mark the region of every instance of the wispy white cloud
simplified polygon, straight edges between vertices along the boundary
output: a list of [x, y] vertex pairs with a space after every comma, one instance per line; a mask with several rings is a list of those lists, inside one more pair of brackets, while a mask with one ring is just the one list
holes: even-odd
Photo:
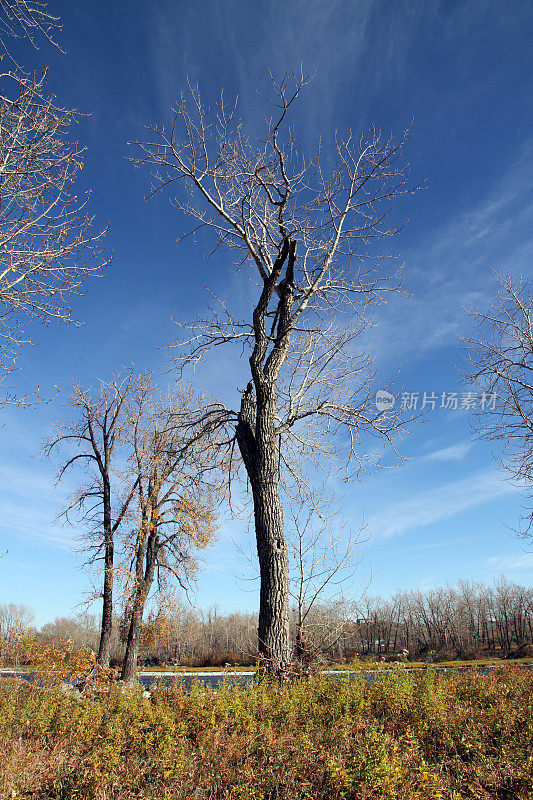
[[419, 529], [436, 522], [450, 518], [468, 509], [482, 505], [506, 494], [510, 494], [516, 491], [509, 484], [503, 481], [497, 472], [491, 470], [480, 472], [463, 479], [442, 485], [435, 489], [428, 490], [412, 496], [408, 499], [392, 505], [383, 511], [371, 516], [368, 522], [368, 531], [381, 538], [387, 538], [405, 533], [410, 530]]
[[[257, 92], [268, 91], [268, 68], [279, 78], [285, 71], [298, 70], [302, 63], [305, 73], [317, 73], [311, 89], [301, 100], [298, 113], [302, 114], [301, 139], [316, 142], [316, 131], [332, 130], [344, 81], [350, 86], [354, 74], [366, 76], [361, 82], [360, 101], [353, 114], [362, 117], [370, 82], [375, 83], [379, 74], [389, 75], [394, 68], [401, 48], [391, 49], [391, 41], [376, 42], [372, 68], [368, 63], [368, 28], [374, 11], [379, 5], [379, 0], [361, 0], [355, 4], [342, 0], [297, 0], [285, 5], [281, 15], [277, 3], [264, 2], [260, 10], [233, 0], [221, 4], [206, 0], [202, 7], [202, 47], [198, 47], [199, 19], [193, 8], [179, 8], [180, 24], [176, 24], [176, 4], [161, 3], [154, 7], [149, 35], [154, 86], [159, 106], [165, 116], [170, 101], [182, 87], [186, 75], [201, 86], [203, 93], [220, 91], [223, 83], [239, 96], [239, 102], [252, 134], [255, 119], [261, 127], [269, 108]], [[211, 47], [221, 48], [217, 55], [219, 68], [215, 73], [206, 52]], [[210, 19], [211, 25], [206, 29], [203, 19]]]
[[520, 555], [503, 555], [491, 557], [486, 562], [487, 566], [494, 567], [501, 570], [528, 569], [533, 567], [533, 553], [527, 553]]
[[470, 323], [464, 308], [483, 304], [491, 291], [494, 279], [489, 267], [531, 274], [533, 259], [533, 243], [531, 239], [531, 228], [533, 224], [533, 197], [531, 191], [533, 172], [533, 141], [526, 139], [514, 163], [507, 166], [494, 181], [489, 191], [458, 211], [438, 228], [432, 228], [413, 245], [401, 252], [406, 264], [406, 289], [414, 289], [411, 297], [393, 296], [379, 313], [379, 324], [369, 333], [369, 342], [380, 359], [388, 363], [403, 364], [443, 346], [458, 346], [457, 334], [466, 334]]
[[0, 533], [2, 543], [1, 548], [9, 547], [11, 542], [23, 539], [58, 548], [67, 551], [72, 551], [75, 543], [72, 531], [59, 525], [55, 525], [50, 522], [50, 515], [40, 507], [35, 508], [30, 504], [23, 506], [15, 502], [2, 502], [0, 509], [1, 520]]
[[67, 551], [72, 549], [74, 540], [73, 530], [54, 522], [72, 485], [56, 488], [54, 484], [54, 474], [51, 466], [28, 460], [26, 467], [0, 462], [0, 549], [4, 549], [11, 542], [24, 539], [59, 548]]
[[454, 445], [434, 451], [424, 456], [422, 460], [427, 461], [457, 461], [462, 459], [469, 453], [473, 446], [473, 442], [467, 442], [458, 443]]
[[475, 536], [477, 537], [467, 536], [469, 537], [453, 538], [446, 537], [448, 538], [434, 542], [427, 542], [406, 547], [399, 548], [395, 550], [396, 553], [411, 554], [416, 557], [422, 552], [427, 550], [440, 549], [451, 547], [456, 547], [460, 545], [470, 544], [474, 541], [478, 541], [484, 539], [484, 536]]

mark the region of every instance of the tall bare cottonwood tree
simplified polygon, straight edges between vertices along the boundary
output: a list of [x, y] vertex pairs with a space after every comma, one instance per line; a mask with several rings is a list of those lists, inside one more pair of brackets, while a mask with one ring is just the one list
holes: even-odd
[[241, 394], [240, 408], [233, 410], [216, 403], [200, 413], [205, 424], [225, 426], [229, 450], [236, 441], [251, 487], [260, 573], [259, 650], [268, 667], [282, 673], [290, 659], [288, 627], [288, 569], [280, 479], [298, 479], [297, 464], [304, 459], [339, 454], [349, 471], [362, 469], [376, 462], [376, 457], [361, 447], [361, 435], [371, 432], [386, 444], [399, 428], [396, 415], [376, 411], [372, 357], [360, 346], [359, 337], [369, 326], [373, 309], [397, 283], [396, 276], [386, 277], [371, 245], [397, 230], [387, 220], [389, 202], [416, 190], [408, 186], [408, 168], [401, 158], [408, 131], [397, 140], [385, 138], [374, 128], [359, 139], [333, 134], [334, 166], [327, 170], [319, 146], [313, 159], [303, 157], [287, 124], [292, 108], [307, 80], [303, 77], [273, 83], [275, 95], [273, 116], [263, 137], [252, 143], [234, 109], [221, 102], [212, 114], [203, 105], [197, 88], [179, 97], [171, 130], [151, 125], [152, 139], [137, 143], [136, 165], [149, 165], [156, 172], [151, 194], [170, 189], [178, 193], [173, 202], [179, 211], [194, 219], [194, 235], [204, 228], [215, 234], [218, 246], [234, 251], [238, 267], [249, 277], [256, 293], [250, 318], [242, 318], [222, 300], [211, 318], [198, 318], [193, 325], [179, 365], [193, 364], [217, 347], [234, 342], [249, 355], [249, 380]]

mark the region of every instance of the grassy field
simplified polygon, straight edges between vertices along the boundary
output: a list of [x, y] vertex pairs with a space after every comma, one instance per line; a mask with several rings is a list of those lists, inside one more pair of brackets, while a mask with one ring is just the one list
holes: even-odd
[[149, 701], [139, 692], [112, 688], [108, 695], [75, 701], [55, 689], [40, 690], [18, 681], [0, 680], [0, 797], [99, 800], [137, 798], [278, 800], [450, 798], [492, 798], [527, 800], [533, 796], [533, 673], [518, 667], [505, 667], [489, 675], [414, 673], [388, 669], [380, 682], [311, 680], [286, 687], [263, 685], [212, 690], [197, 684], [188, 692], [178, 685], [155, 693]]

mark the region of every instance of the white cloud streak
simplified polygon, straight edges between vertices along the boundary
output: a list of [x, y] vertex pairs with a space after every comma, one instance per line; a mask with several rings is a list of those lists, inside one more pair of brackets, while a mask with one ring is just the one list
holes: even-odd
[[445, 448], [440, 449], [426, 455], [421, 459], [425, 461], [458, 461], [463, 459], [469, 453], [473, 446], [473, 442], [466, 442], [458, 443]]
[[533, 174], [533, 141], [526, 140], [515, 162], [494, 181], [492, 189], [469, 208], [464, 208], [438, 228], [433, 228], [413, 246], [401, 253], [406, 263], [406, 290], [413, 289], [412, 297], [396, 296], [380, 311], [378, 325], [370, 331], [369, 342], [381, 362], [404, 364], [443, 346], [458, 346], [457, 334], [466, 333], [470, 324], [464, 308], [484, 304], [491, 291], [494, 281], [490, 268], [531, 274], [533, 259], [533, 243], [530, 236], [533, 223], [533, 200], [531, 189]]
[[533, 553], [526, 553], [528, 554], [516, 555], [503, 555], [492, 557], [487, 560], [487, 566], [494, 567], [501, 570], [509, 570], [528, 569], [533, 568]]
[[370, 517], [368, 524], [368, 531], [379, 538], [388, 538], [406, 533], [452, 517], [466, 510], [482, 505], [504, 495], [515, 493], [515, 489], [507, 483], [503, 481], [497, 472], [491, 470], [477, 473], [461, 480], [448, 483], [437, 488], [422, 492], [391, 506], [385, 510]]

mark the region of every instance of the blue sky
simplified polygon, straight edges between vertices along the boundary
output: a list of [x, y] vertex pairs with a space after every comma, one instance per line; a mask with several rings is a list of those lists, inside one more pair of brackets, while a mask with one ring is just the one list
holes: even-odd
[[[404, 262], [409, 297], [396, 298], [381, 310], [371, 340], [384, 383], [400, 369], [400, 384], [408, 392], [463, 392], [457, 378], [462, 358], [456, 334], [469, 331], [463, 305], [482, 302], [494, 286], [490, 267], [533, 275], [533, 50], [533, 5], [525, 2], [438, 2], [350, 1], [336, 2], [186, 2], [121, 0], [66, 3], [57, 0], [49, 8], [62, 17], [64, 55], [44, 45], [37, 53], [20, 43], [16, 55], [27, 66], [50, 65], [52, 87], [62, 103], [81, 110], [78, 136], [89, 148], [80, 188], [93, 187], [93, 203], [103, 224], [109, 219], [113, 264], [105, 278], [93, 280], [75, 308], [84, 327], [39, 329], [37, 346], [24, 351], [17, 378], [22, 391], [38, 384], [44, 397], [61, 388], [56, 400], [37, 408], [5, 410], [0, 437], [0, 551], [9, 550], [0, 563], [0, 602], [14, 600], [32, 605], [40, 622], [74, 610], [90, 580], [72, 546], [73, 531], [54, 523], [65, 493], [53, 487], [54, 466], [35, 457], [52, 421], [65, 415], [64, 404], [72, 379], [88, 385], [129, 363], [158, 370], [168, 369], [164, 348], [177, 333], [171, 319], [190, 319], [204, 308], [207, 297], [203, 282], [220, 295], [240, 301], [242, 289], [235, 278], [228, 279], [222, 256], [208, 260], [191, 243], [175, 249], [183, 224], [164, 198], [145, 203], [149, 175], [131, 168], [126, 141], [142, 138], [145, 122], [169, 120], [169, 107], [189, 76], [208, 98], [238, 95], [240, 112], [251, 135], [260, 133], [266, 111], [261, 92], [268, 90], [267, 67], [278, 73], [300, 66], [317, 73], [294, 112], [295, 134], [305, 150], [335, 129], [360, 131], [372, 123], [397, 133], [414, 117], [414, 132], [407, 151], [415, 179], [427, 179], [427, 189], [398, 208], [410, 222], [392, 246]], [[345, 517], [356, 527], [364, 520], [373, 539], [366, 545], [365, 569], [374, 575], [370, 591], [387, 596], [399, 588], [422, 588], [466, 578], [488, 581], [502, 573], [520, 583], [531, 583], [533, 552], [511, 533], [525, 502], [496, 469], [489, 444], [471, 439], [468, 411], [435, 408], [402, 444], [405, 466], [382, 471], [360, 483], [329, 481], [341, 500]], [[216, 602], [223, 609], [255, 609], [257, 594], [238, 578], [248, 570], [238, 546], [248, 548], [247, 521], [224, 519], [216, 545], [207, 554], [195, 601], [203, 607]], [[200, 388], [229, 395], [243, 382], [243, 366], [223, 355], [197, 374]]]

